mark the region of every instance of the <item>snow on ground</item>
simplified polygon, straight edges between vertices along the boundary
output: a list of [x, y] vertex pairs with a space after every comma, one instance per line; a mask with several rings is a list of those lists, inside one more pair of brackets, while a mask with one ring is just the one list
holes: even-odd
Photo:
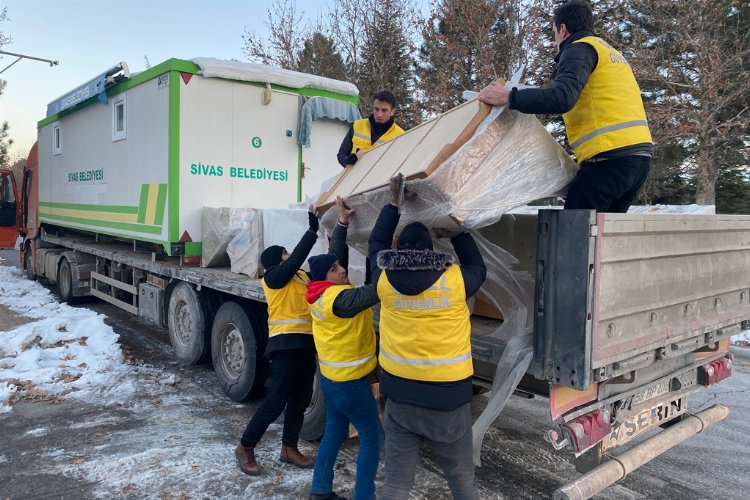
[[[25, 324], [9, 321], [11, 328], [0, 333], [0, 413], [10, 412], [14, 402], [20, 399], [54, 401], [61, 398], [72, 397], [104, 403], [122, 400], [133, 393], [134, 385], [122, 380], [131, 369], [124, 361], [117, 335], [104, 321], [104, 316], [85, 308], [75, 308], [60, 302], [42, 285], [29, 280], [16, 268], [0, 266], [0, 306], [6, 306], [6, 312], [24, 317]], [[5, 322], [0, 324], [0, 330], [6, 329]]]
[[746, 347], [750, 347], [750, 329], [739, 333], [731, 338], [731, 343], [737, 345]]

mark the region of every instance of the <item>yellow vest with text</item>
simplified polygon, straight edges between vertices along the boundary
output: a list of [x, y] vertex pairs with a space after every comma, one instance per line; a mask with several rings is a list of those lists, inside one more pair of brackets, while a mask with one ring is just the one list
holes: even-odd
[[567, 136], [579, 164], [600, 153], [632, 145], [652, 142], [639, 88], [631, 68], [621, 53], [600, 38], [592, 36], [587, 36], [572, 43], [587, 43], [595, 49], [598, 55], [598, 62], [574, 107], [563, 115]]
[[371, 128], [369, 118], [356, 120], [353, 125], [352, 149], [351, 153], [356, 153], [359, 149], [365, 152], [375, 147], [383, 144], [395, 138], [404, 133], [403, 129], [395, 123], [381, 136], [373, 143], [371, 140]]
[[271, 289], [266, 285], [265, 278], [261, 281], [268, 305], [268, 315], [269, 337], [284, 334], [293, 333], [312, 334], [312, 320], [306, 299], [306, 284], [310, 281], [304, 271], [299, 270], [296, 274], [282, 289]]
[[373, 314], [370, 308], [362, 311], [352, 318], [340, 318], [333, 313], [333, 304], [338, 295], [345, 290], [354, 288], [352, 284], [346, 285], [335, 285], [326, 289], [316, 302], [308, 305], [313, 319], [313, 334], [322, 375], [334, 381], [343, 382], [361, 378], [373, 371], [376, 365], [376, 342], [373, 321]]
[[430, 288], [417, 295], [405, 295], [395, 291], [384, 270], [380, 275], [377, 286], [378, 295], [381, 299], [379, 364], [389, 373], [407, 379], [432, 382], [451, 382], [465, 379], [473, 375], [470, 335], [470, 315], [466, 302], [465, 286], [459, 265], [452, 264]]

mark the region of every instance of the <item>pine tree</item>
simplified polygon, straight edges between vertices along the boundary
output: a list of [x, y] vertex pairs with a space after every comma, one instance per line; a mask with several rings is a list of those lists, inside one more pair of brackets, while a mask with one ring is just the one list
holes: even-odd
[[388, 90], [394, 94], [399, 112], [397, 121], [402, 127], [409, 128], [419, 123], [421, 118], [415, 105], [414, 92], [415, 88], [412, 56], [413, 48], [410, 42], [410, 21], [413, 10], [412, 0], [373, 0], [371, 7], [371, 20], [365, 26], [365, 36], [362, 62], [357, 73], [356, 83], [360, 92], [360, 110], [365, 117], [369, 114], [372, 102], [372, 96], [380, 90]]
[[344, 64], [341, 56], [337, 51], [331, 39], [320, 32], [314, 32], [312, 36], [306, 39], [304, 43], [304, 47], [300, 53], [298, 64], [299, 71], [320, 76], [342, 80], [346, 80], [346, 73], [344, 69]]

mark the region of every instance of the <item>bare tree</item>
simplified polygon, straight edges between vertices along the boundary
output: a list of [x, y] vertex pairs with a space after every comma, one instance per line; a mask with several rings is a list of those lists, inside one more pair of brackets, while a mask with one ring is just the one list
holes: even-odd
[[300, 54], [304, 46], [304, 40], [308, 38], [310, 31], [309, 27], [304, 21], [304, 11], [297, 12], [296, 3], [292, 0], [275, 0], [267, 13], [267, 19], [264, 23], [270, 33], [267, 42], [264, 36], [246, 31], [242, 36], [244, 43], [243, 51], [249, 60], [297, 71]]
[[[10, 36], [5, 34], [0, 30], [0, 48], [7, 44], [9, 44], [12, 42], [12, 38]], [[7, 14], [7, 7], [3, 7], [0, 11], [0, 22], [10, 20]]]

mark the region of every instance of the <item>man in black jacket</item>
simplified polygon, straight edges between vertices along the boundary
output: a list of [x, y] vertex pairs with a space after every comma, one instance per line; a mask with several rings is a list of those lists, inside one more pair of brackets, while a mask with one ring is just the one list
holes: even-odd
[[428, 442], [439, 459], [454, 497], [462, 499], [478, 499], [474, 485], [474, 468], [472, 458], [472, 419], [470, 409], [473, 369], [471, 353], [469, 312], [465, 301], [478, 291], [486, 277], [486, 266], [474, 240], [469, 233], [458, 233], [450, 240], [461, 265], [455, 263], [452, 255], [435, 252], [429, 231], [422, 223], [414, 222], [404, 227], [398, 238], [395, 250], [391, 250], [392, 239], [400, 217], [398, 210], [399, 196], [404, 180], [401, 174], [391, 180], [391, 202], [382, 209], [370, 236], [368, 253], [373, 264], [372, 277], [381, 301], [379, 362], [382, 369], [379, 388], [387, 397], [383, 426], [386, 434], [385, 457], [386, 475], [382, 495], [390, 500], [407, 498], [412, 487], [421, 442]]
[[308, 215], [309, 227], [291, 254], [279, 245], [269, 246], [261, 255], [261, 263], [265, 271], [262, 282], [268, 305], [269, 339], [266, 354], [269, 361], [269, 374], [266, 384], [268, 391], [266, 399], [248, 424], [235, 451], [242, 472], [251, 475], [259, 475], [260, 469], [255, 458], [254, 449], [271, 423], [275, 421], [286, 407], [283, 430], [280, 460], [302, 468], [313, 468], [314, 460], [303, 455], [297, 448], [298, 441], [304, 418], [304, 412], [310, 401], [316, 368], [315, 349], [312, 333], [312, 321], [306, 299], [306, 285], [310, 280], [308, 274], [300, 268], [317, 240], [318, 221], [311, 206]]
[[537, 114], [563, 114], [567, 136], [580, 168], [569, 188], [565, 203], [565, 209], [593, 209], [604, 212], [626, 212], [648, 177], [652, 152], [652, 141], [638, 85], [629, 64], [621, 54], [602, 39], [593, 35], [593, 14], [587, 2], [580, 0], [572, 0], [557, 8], [553, 17], [553, 32], [558, 53], [555, 59], [557, 71], [551, 87], [542, 89], [507, 89], [495, 82], [479, 92], [479, 100], [495, 106], [506, 106], [524, 113]]
[[358, 120], [353, 123], [341, 144], [337, 157], [338, 161], [343, 168], [349, 165], [354, 165], [365, 152], [402, 134], [404, 130], [394, 122], [394, 115], [396, 111], [396, 101], [392, 93], [388, 91], [380, 91], [373, 98], [373, 111], [368, 118]]

